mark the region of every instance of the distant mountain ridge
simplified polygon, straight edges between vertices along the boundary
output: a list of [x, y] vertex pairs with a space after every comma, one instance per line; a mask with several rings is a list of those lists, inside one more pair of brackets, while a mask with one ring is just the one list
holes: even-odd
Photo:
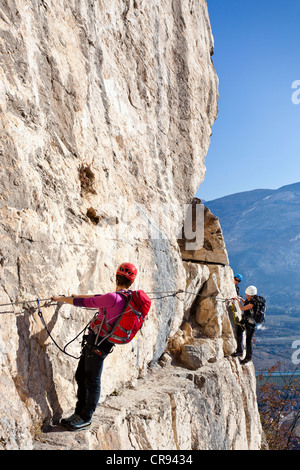
[[206, 201], [205, 204], [220, 220], [231, 266], [235, 272], [240, 272], [245, 277], [241, 286], [241, 293], [250, 284], [254, 284], [267, 299], [269, 307], [274, 314], [285, 313], [295, 313], [300, 316], [300, 182], [284, 186], [276, 190], [268, 189], [261, 189], [233, 194], [211, 201]]

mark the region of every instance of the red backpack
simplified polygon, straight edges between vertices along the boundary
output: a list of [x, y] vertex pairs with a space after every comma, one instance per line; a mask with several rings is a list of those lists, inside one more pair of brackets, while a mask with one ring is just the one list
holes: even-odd
[[[126, 304], [113, 326], [109, 324], [106, 318], [106, 309], [103, 309], [103, 318], [94, 320], [90, 325], [91, 328], [97, 336], [95, 343], [99, 345], [104, 339], [114, 344], [125, 344], [131, 341], [142, 326], [143, 322], [151, 307], [151, 301], [145, 292], [141, 290], [136, 291], [119, 291], [118, 293], [122, 295], [126, 298]], [[99, 337], [103, 338], [102, 341], [98, 342]]]

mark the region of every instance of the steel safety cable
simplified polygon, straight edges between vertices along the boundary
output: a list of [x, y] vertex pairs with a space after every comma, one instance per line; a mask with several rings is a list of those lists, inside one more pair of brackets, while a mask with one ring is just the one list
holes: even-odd
[[[15, 305], [22, 305], [25, 310], [29, 310], [26, 304], [35, 303], [37, 304], [38, 316], [39, 316], [46, 331], [48, 335], [56, 347], [63, 353], [73, 358], [78, 360], [81, 356], [75, 356], [67, 352], [66, 348], [73, 342], [88, 328], [91, 323], [97, 316], [97, 313], [93, 317], [77, 335], [62, 348], [56, 341], [49, 330], [41, 309], [45, 307], [49, 307], [54, 305], [58, 305], [60, 302], [53, 302], [52, 298], [42, 299], [37, 298], [36, 300], [25, 301], [26, 300], [0, 304], [0, 307]], [[181, 289], [175, 291], [157, 291], [147, 292], [147, 294], [167, 294], [167, 295], [152, 298], [151, 300], [158, 300], [163, 299], [169, 297], [175, 297], [181, 301], [185, 300], [180, 298], [176, 296], [181, 293], [185, 293], [190, 294], [204, 298], [208, 298], [212, 297], [217, 300], [225, 302], [234, 300], [232, 299], [228, 299], [218, 298], [212, 295], [207, 295], [205, 296], [195, 292], [185, 291]], [[87, 310], [100, 310], [97, 308], [93, 308], [83, 307]], [[41, 306], [40, 302], [44, 302], [44, 305]], [[36, 310], [36, 307], [31, 307], [31, 309]], [[0, 312], [2, 314], [8, 312]], [[117, 316], [113, 318], [116, 318], [120, 315], [115, 315]]]
[[[156, 291], [144, 292], [149, 295], [154, 294], [168, 294], [160, 297], [152, 297], [151, 300], [159, 300], [163, 298], [171, 297], [175, 297], [179, 294], [184, 293], [194, 295], [203, 298], [216, 298], [216, 300], [225, 301], [231, 300], [232, 299], [227, 299], [215, 296], [216, 295], [204, 295], [197, 292], [186, 291], [181, 289], [175, 291]], [[22, 305], [27, 310], [26, 304], [35, 303], [38, 301], [34, 300], [25, 300], [0, 304], [0, 307], [3, 307], [17, 305]], [[46, 299], [39, 299], [39, 302], [49, 302], [49, 301], [53, 302], [51, 297]], [[55, 305], [59, 302], [55, 302], [48, 305], [45, 305], [42, 307]], [[89, 310], [94, 310], [98, 308], [90, 308], [84, 307]], [[180, 300], [184, 300], [177, 297]], [[6, 312], [0, 312], [1, 314]], [[93, 297], [93, 295], [90, 296]]]

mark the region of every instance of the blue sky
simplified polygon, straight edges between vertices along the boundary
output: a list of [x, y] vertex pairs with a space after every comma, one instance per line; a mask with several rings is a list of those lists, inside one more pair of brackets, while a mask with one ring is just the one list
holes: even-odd
[[[207, 174], [204, 181], [195, 195], [207, 201], [230, 194], [261, 188], [275, 189], [285, 185], [300, 181], [300, 104], [292, 103], [292, 95], [297, 103], [300, 99], [300, 0], [207, 0], [215, 46], [213, 60], [219, 79], [219, 113], [212, 130], [211, 144], [206, 159]], [[298, 80], [297, 88], [293, 89], [292, 84]]]

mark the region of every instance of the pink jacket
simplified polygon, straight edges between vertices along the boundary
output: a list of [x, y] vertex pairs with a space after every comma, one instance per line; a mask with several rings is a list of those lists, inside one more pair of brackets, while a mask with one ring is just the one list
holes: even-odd
[[106, 318], [110, 325], [113, 325], [120, 314], [124, 308], [126, 301], [125, 297], [117, 292], [109, 293], [103, 295], [99, 295], [93, 296], [86, 298], [82, 298], [78, 297], [73, 299], [73, 305], [80, 307], [97, 308], [99, 309], [99, 313], [98, 317], [101, 321], [103, 316], [102, 309], [105, 308], [106, 310]]

